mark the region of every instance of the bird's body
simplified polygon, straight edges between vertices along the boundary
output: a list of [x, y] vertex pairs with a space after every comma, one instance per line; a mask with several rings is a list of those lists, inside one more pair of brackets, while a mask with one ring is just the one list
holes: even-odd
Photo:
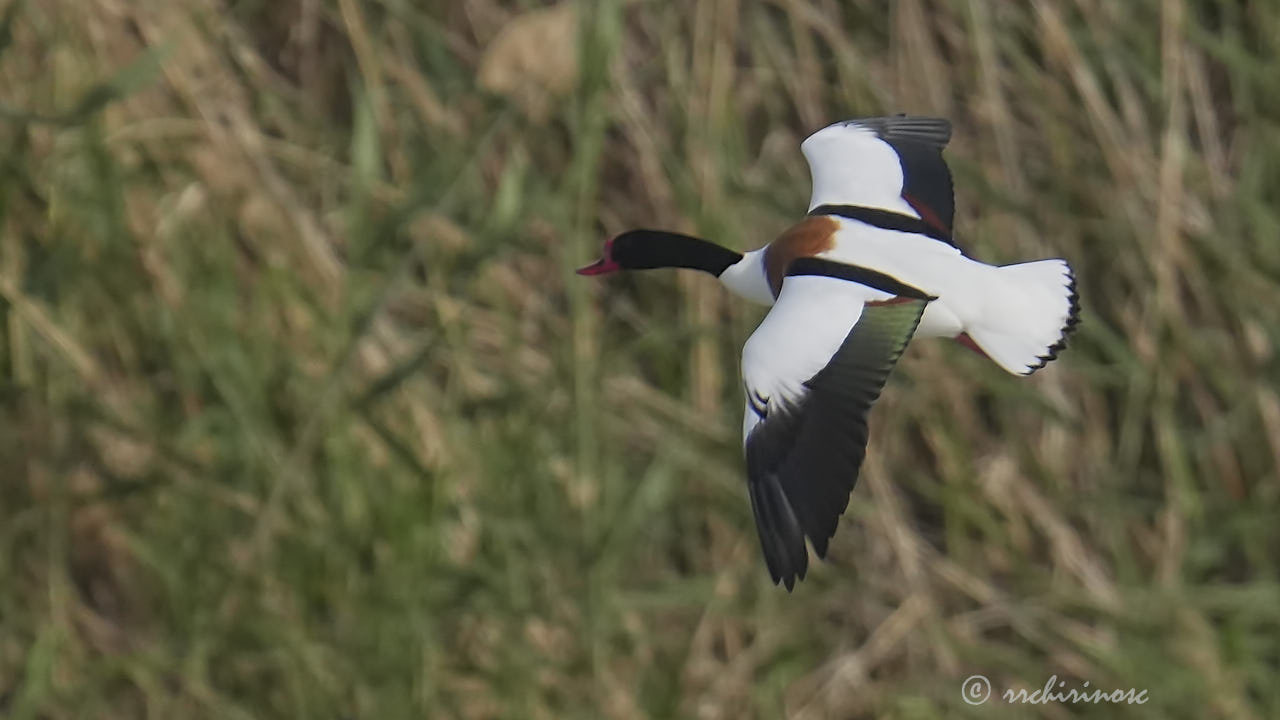
[[772, 308], [743, 348], [742, 369], [746, 401], [743, 426], [749, 492], [767, 564], [774, 579], [790, 588], [807, 570], [806, 537], [821, 557], [846, 506], [865, 452], [867, 413], [911, 337], [954, 337], [1015, 374], [1030, 374], [1054, 357], [1075, 324], [1078, 310], [1072, 272], [1065, 261], [1055, 259], [997, 267], [968, 258], [952, 241], [952, 179], [940, 153], [951, 135], [947, 120], [898, 116], [838, 123], [815, 133], [801, 145], [814, 178], [809, 214], [765, 247], [742, 255], [699, 239], [657, 231], [632, 231], [609, 241], [604, 259], [580, 273], [660, 267], [689, 267], [715, 274], [734, 294]]
[[[809, 256], [855, 266], [873, 268], [938, 297], [938, 301], [929, 304], [916, 335], [922, 337], [952, 337], [963, 331], [963, 325], [950, 307], [953, 303], [964, 304], [964, 290], [983, 281], [984, 271], [993, 267], [970, 259], [953, 247], [924, 236], [879, 228], [854, 220], [824, 216], [807, 218], [802, 224], [821, 236], [830, 239], [830, 247], [815, 253], [798, 254], [790, 258]], [[726, 287], [743, 298], [767, 305], [774, 305], [775, 299], [764, 260], [773, 243], [765, 248], [745, 254], [741, 263], [730, 268], [720, 277]], [[887, 299], [889, 293], [872, 289], [870, 299]]]

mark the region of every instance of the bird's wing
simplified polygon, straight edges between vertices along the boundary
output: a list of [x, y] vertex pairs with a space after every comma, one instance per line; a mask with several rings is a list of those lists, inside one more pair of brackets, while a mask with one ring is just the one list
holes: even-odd
[[950, 242], [952, 237], [954, 210], [952, 178], [941, 152], [951, 137], [951, 125], [945, 118], [898, 116], [854, 120], [835, 124], [816, 132], [803, 142], [802, 150], [809, 164], [813, 181], [810, 210], [826, 205], [878, 209], [919, 218], [939, 239]]
[[909, 285], [880, 283], [880, 273], [857, 274], [872, 285], [810, 267], [807, 275], [788, 275], [777, 302], [743, 349], [743, 371], [747, 394], [744, 433], [749, 495], [766, 562], [774, 583], [783, 582], [789, 590], [807, 573], [806, 536], [823, 558], [856, 480], [867, 442], [867, 415], [914, 331], [931, 297]]

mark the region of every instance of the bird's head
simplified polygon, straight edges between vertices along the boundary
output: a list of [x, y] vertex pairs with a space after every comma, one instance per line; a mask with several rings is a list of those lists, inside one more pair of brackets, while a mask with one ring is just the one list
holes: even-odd
[[657, 230], [638, 229], [625, 232], [605, 242], [601, 259], [576, 271], [582, 275], [600, 275], [626, 270], [642, 270], [662, 268], [686, 268], [700, 270], [718, 276], [728, 267], [742, 259], [741, 254], [701, 239], [679, 233]]
[[631, 230], [611, 238], [604, 243], [600, 260], [577, 270], [579, 275], [600, 275], [626, 270], [637, 270], [685, 266], [685, 256], [691, 252], [691, 246], [699, 241], [671, 233], [649, 230]]
[[601, 275], [616, 272], [626, 268], [615, 259], [615, 245], [618, 238], [616, 237], [605, 241], [600, 259], [593, 263], [577, 269], [577, 275]]

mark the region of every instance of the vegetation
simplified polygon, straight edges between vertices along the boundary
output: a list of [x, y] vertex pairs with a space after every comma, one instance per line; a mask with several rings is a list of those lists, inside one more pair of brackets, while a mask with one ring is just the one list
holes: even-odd
[[[0, 713], [12, 718], [421, 718], [1278, 717], [1280, 653], [1280, 93], [1276, 93], [1280, 5], [1262, 0], [1000, 2], [994, 0], [601, 2], [341, 0], [8, 0], [0, 31]], [[767, 582], [743, 485], [737, 352], [761, 311], [732, 302], [706, 277], [654, 272], [600, 282], [573, 276], [610, 234], [639, 225], [694, 231], [743, 249], [762, 245], [803, 211], [809, 186], [799, 140], [830, 121], [902, 110], [952, 117], [959, 239], [977, 258], [1000, 263], [1063, 255], [1077, 267], [1085, 312], [1080, 332], [1059, 361], [1025, 381], [946, 341], [914, 343], [875, 410], [868, 461], [831, 553], [791, 595]], [[1147, 689], [1145, 705], [1007, 704], [1001, 691], [1041, 688], [1054, 674], [1069, 687]], [[961, 680], [987, 675], [996, 693], [984, 706], [964, 702]]]

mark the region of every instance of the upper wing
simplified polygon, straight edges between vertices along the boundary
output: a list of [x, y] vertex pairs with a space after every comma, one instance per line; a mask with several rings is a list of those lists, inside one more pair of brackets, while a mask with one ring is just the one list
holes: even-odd
[[744, 429], [749, 493], [765, 559], [773, 580], [792, 588], [797, 577], [803, 580], [808, 564], [806, 536], [822, 558], [855, 483], [867, 442], [867, 415], [917, 325], [930, 298], [925, 293], [901, 284], [888, 292], [848, 279], [812, 275], [787, 277], [777, 303], [744, 348], [743, 368], [748, 398]]
[[950, 123], [944, 118], [898, 116], [854, 120], [835, 124], [814, 133], [800, 147], [810, 166], [813, 183], [810, 211], [822, 205], [840, 205], [885, 210], [919, 218], [949, 243], [952, 236], [954, 209], [952, 178], [941, 152], [952, 135]]

